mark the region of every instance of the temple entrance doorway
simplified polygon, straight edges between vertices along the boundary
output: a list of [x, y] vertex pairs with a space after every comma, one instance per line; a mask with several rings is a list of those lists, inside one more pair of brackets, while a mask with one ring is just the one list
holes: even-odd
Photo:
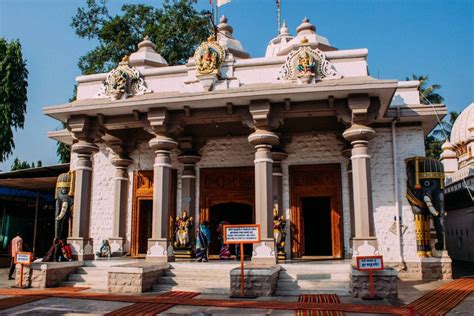
[[[147, 253], [148, 243], [148, 239], [151, 238], [153, 218], [153, 170], [141, 170], [135, 172], [133, 181], [132, 212], [131, 234], [130, 253], [132, 257], [145, 257]], [[169, 218], [168, 236], [169, 240], [174, 238], [174, 221], [176, 214], [176, 206], [177, 174], [176, 170], [172, 169], [171, 186], [169, 189], [169, 196], [171, 203]]]
[[151, 227], [150, 223], [152, 223], [152, 213], [153, 199], [139, 199], [138, 214], [138, 254], [147, 254], [147, 247], [148, 239], [152, 237]]
[[[210, 249], [211, 259], [219, 259], [220, 246], [217, 237], [217, 230], [219, 223], [225, 220], [233, 224], [248, 224], [255, 223], [255, 188], [254, 167], [230, 167], [228, 168], [203, 168], [199, 170], [200, 180], [200, 201], [199, 222], [206, 221], [210, 222], [211, 236], [211, 242]], [[245, 255], [251, 256], [251, 244], [250, 247], [245, 249]], [[235, 255], [235, 247], [231, 245], [231, 253]]]
[[[251, 205], [240, 203], [229, 202], [213, 205], [210, 209], [210, 220], [211, 236], [210, 255], [219, 255], [220, 247], [220, 243], [217, 232], [218, 228], [220, 223], [225, 222], [232, 224], [253, 224], [253, 210]], [[250, 244], [244, 246], [245, 257], [251, 257], [252, 251], [252, 245]], [[236, 246], [231, 244], [230, 249], [232, 255], [236, 255]], [[213, 235], [212, 232], [216, 232]]]
[[292, 249], [292, 258], [322, 259], [334, 259], [343, 257], [342, 238], [341, 174], [339, 164], [326, 164], [322, 165], [302, 165], [289, 167], [290, 185], [291, 227]]
[[330, 197], [304, 197], [301, 199], [304, 236], [304, 256], [317, 256], [321, 257], [326, 256], [332, 257], [331, 219], [331, 214]]

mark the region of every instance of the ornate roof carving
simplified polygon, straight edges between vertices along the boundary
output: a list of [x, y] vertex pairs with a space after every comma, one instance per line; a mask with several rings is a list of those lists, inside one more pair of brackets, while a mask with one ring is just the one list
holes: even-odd
[[302, 39], [300, 48], [289, 53], [287, 56], [285, 64], [281, 67], [279, 79], [288, 80], [297, 80], [301, 83], [309, 83], [326, 78], [335, 79], [341, 78], [334, 66], [327, 60], [325, 54], [317, 48], [313, 49], [308, 44], [308, 40], [304, 38]]
[[220, 44], [215, 41], [213, 37], [209, 37], [208, 41], [201, 44], [196, 50], [194, 54], [194, 58], [196, 65], [196, 69], [199, 75], [208, 75], [212, 74], [219, 75], [219, 71], [220, 67], [225, 60], [226, 54], [224, 50]]
[[136, 95], [141, 95], [147, 93], [151, 93], [152, 91], [146, 87], [146, 85], [139, 72], [135, 67], [130, 66], [128, 56], [125, 56], [116, 68], [109, 72], [106, 79], [103, 83], [101, 90], [97, 93], [96, 98], [102, 98], [109, 97], [113, 100], [118, 100], [127, 98]]

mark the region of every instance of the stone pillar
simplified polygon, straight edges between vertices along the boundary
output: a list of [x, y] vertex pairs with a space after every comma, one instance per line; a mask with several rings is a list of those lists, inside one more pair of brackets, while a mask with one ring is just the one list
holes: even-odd
[[88, 140], [80, 140], [71, 147], [73, 153], [77, 154], [77, 161], [75, 169], [74, 204], [71, 237], [67, 239], [71, 245], [73, 258], [77, 260], [90, 260], [94, 259], [93, 248], [93, 242], [89, 235], [90, 214], [92, 175], [92, 165], [91, 156], [99, 150], [98, 146]]
[[272, 173], [273, 177], [273, 184], [272, 182], [273, 190], [273, 205], [281, 215], [282, 212], [283, 185], [282, 181], [283, 177], [283, 173], [281, 165], [282, 160], [285, 159], [288, 155], [286, 152], [279, 150], [272, 152], [273, 165], [273, 169]]
[[188, 215], [189, 216], [193, 217], [193, 221], [195, 219], [196, 197], [196, 175], [195, 164], [200, 161], [200, 156], [191, 154], [183, 154], [178, 157], [178, 161], [183, 164], [183, 171], [181, 177], [181, 211], [187, 211]]
[[114, 189], [113, 220], [112, 235], [109, 239], [111, 247], [112, 256], [122, 256], [125, 254], [124, 249], [124, 245], [126, 240], [125, 235], [126, 233], [125, 228], [127, 212], [127, 197], [129, 180], [128, 176], [127, 167], [133, 162], [130, 158], [117, 156], [111, 159], [111, 163], [116, 167]]
[[255, 203], [256, 223], [260, 224], [261, 234], [261, 243], [255, 244], [252, 257], [252, 262], [258, 264], [276, 264], [276, 252], [272, 226], [273, 191], [272, 184], [272, 164], [273, 162], [271, 149], [273, 145], [277, 144], [279, 140], [278, 136], [272, 132], [258, 129], [248, 137], [248, 141], [255, 146], [256, 150], [254, 163], [255, 165]]
[[[273, 193], [273, 208], [277, 211], [279, 216], [284, 215], [286, 224], [286, 226], [283, 232], [285, 237], [289, 235], [289, 224], [283, 209], [283, 171], [281, 165], [282, 160], [287, 158], [288, 154], [281, 150], [275, 150], [272, 152], [273, 164], [273, 173], [272, 171], [273, 181], [272, 185]], [[285, 244], [287, 244], [286, 238], [283, 238], [281, 243], [276, 245], [278, 259], [285, 260], [286, 258]]]
[[358, 124], [352, 124], [352, 126], [343, 132], [343, 137], [351, 143], [352, 147], [351, 154], [353, 197], [354, 223], [354, 236], [351, 240], [351, 248], [359, 255], [369, 255], [374, 254], [377, 248], [377, 241], [374, 232], [373, 214], [372, 193], [370, 166], [370, 156], [368, 153], [368, 142], [375, 136], [375, 131], [371, 128], [367, 126]]
[[344, 148], [342, 152], [342, 156], [348, 159], [347, 168], [347, 175], [349, 187], [349, 206], [350, 212], [351, 234], [351, 238], [355, 237], [355, 220], [354, 216], [353, 199], [353, 191], [352, 170], [352, 164], [350, 159], [352, 154], [351, 153], [351, 148]]
[[149, 145], [155, 152], [153, 190], [153, 204], [152, 227], [152, 236], [148, 241], [148, 248], [146, 260], [150, 260], [163, 262], [174, 261], [174, 254], [171, 240], [168, 240], [168, 227], [170, 212], [171, 175], [171, 167], [170, 150], [177, 148], [177, 142], [167, 136], [158, 134], [157, 136], [149, 141]]

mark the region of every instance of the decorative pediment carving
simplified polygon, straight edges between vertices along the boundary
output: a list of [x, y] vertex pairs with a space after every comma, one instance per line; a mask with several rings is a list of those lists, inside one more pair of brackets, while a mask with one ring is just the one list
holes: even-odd
[[310, 47], [306, 38], [302, 39], [302, 46], [297, 50], [290, 52], [287, 57], [285, 63], [281, 68], [278, 79], [287, 80], [294, 80], [300, 83], [311, 83], [323, 79], [336, 79], [341, 78], [334, 66], [326, 58], [325, 54], [317, 48], [314, 49]]
[[221, 45], [211, 36], [207, 42], [203, 42], [196, 50], [194, 54], [194, 59], [197, 73], [197, 77], [206, 91], [210, 91], [217, 81], [220, 75], [220, 68], [226, 57], [225, 51]]
[[209, 74], [219, 75], [219, 71], [220, 67], [225, 59], [226, 54], [224, 49], [215, 41], [213, 37], [210, 37], [207, 42], [203, 42], [196, 50], [194, 54], [194, 58], [196, 66], [197, 71], [199, 75], [211, 75]]
[[153, 92], [146, 85], [138, 70], [134, 67], [130, 66], [128, 56], [125, 56], [116, 68], [109, 72], [106, 79], [103, 83], [103, 86], [96, 96], [96, 98], [102, 98], [109, 97], [113, 100], [118, 100], [127, 98], [131, 96], [144, 94]]

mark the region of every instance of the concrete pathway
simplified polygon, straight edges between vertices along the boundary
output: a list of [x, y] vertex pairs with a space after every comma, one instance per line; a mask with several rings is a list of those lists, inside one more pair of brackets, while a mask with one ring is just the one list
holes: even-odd
[[[74, 298], [75, 293], [69, 293], [67, 297], [50, 297], [10, 308], [0, 311], [0, 315], [55, 315], [78, 314], [102, 314], [114, 311], [134, 303], [113, 300], [115, 301], [106, 301], [90, 298], [78, 299]], [[449, 281], [419, 282], [407, 282], [399, 281], [399, 298], [395, 300], [382, 300], [372, 301], [357, 299], [345, 296], [340, 297], [342, 304], [369, 305], [402, 306], [415, 300], [430, 291], [444, 284]], [[176, 305], [167, 310], [161, 315], [223, 315], [227, 314], [256, 315], [294, 315], [294, 311], [269, 309], [245, 308], [236, 308], [205, 306]], [[474, 308], [474, 294], [472, 294], [455, 308], [447, 314], [449, 315], [472, 315]], [[5, 289], [9, 289], [13, 285], [12, 281], [7, 280], [8, 269], [0, 269], [0, 288]], [[296, 302], [298, 297], [267, 297], [255, 299], [258, 301]], [[228, 296], [216, 294], [201, 294], [194, 299], [208, 299], [229, 300]], [[142, 294], [142, 298], [151, 295], [156, 295], [157, 293]], [[10, 297], [7, 295], [0, 295], [0, 299]], [[86, 290], [76, 294], [91, 292]], [[29, 294], [37, 290], [30, 289]], [[346, 313], [346, 315], [357, 315], [352, 313]]]

